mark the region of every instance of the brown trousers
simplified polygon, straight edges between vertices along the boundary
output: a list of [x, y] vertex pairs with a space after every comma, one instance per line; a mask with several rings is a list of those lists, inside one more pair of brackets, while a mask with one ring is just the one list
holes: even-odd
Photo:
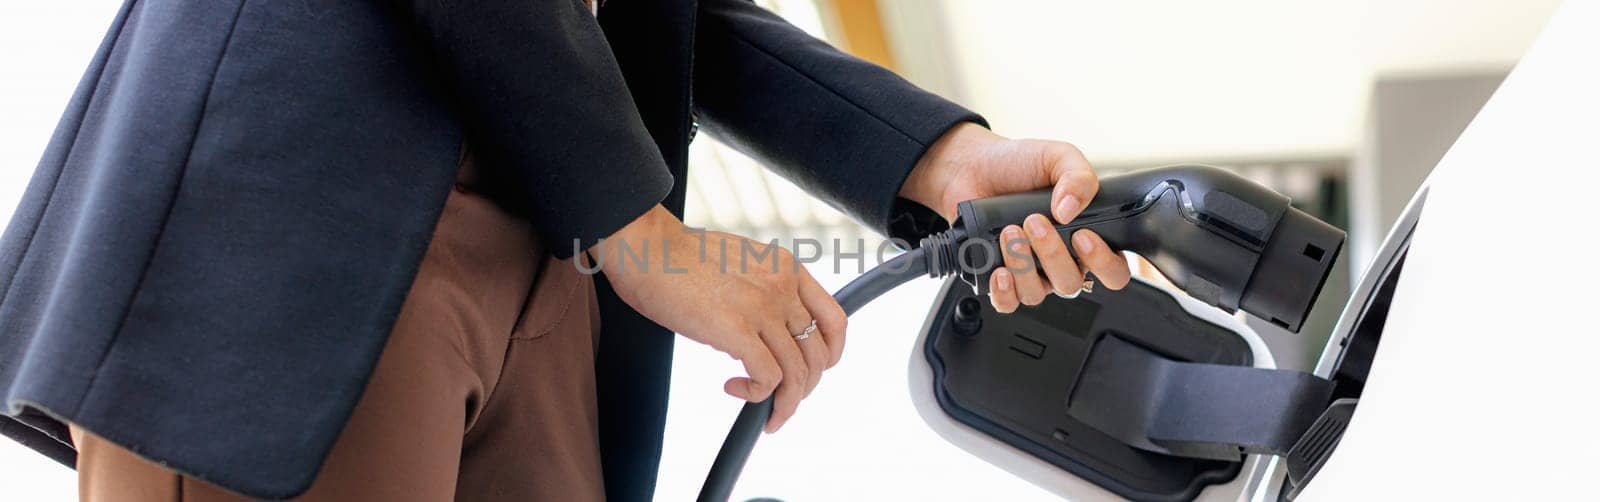
[[[311, 488], [296, 501], [489, 501], [600, 500], [604, 497], [599, 454], [593, 357], [599, 322], [592, 277], [580, 273], [571, 262], [551, 259], [534, 237], [529, 222], [509, 214], [460, 183], [450, 194], [431, 243], [385, 349], [363, 395]], [[75, 427], [71, 430], [77, 446], [80, 496], [82, 501], [244, 501], [243, 497], [154, 464], [117, 445]]]

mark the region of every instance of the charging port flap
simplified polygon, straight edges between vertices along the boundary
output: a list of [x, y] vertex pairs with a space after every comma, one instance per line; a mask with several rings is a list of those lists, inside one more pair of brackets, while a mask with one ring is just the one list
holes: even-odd
[[1172, 360], [1126, 340], [1113, 332], [1098, 338], [1067, 402], [1069, 415], [1136, 448], [1177, 456], [1235, 461], [1246, 453], [1286, 454], [1324, 411], [1335, 387], [1332, 381], [1302, 372]]

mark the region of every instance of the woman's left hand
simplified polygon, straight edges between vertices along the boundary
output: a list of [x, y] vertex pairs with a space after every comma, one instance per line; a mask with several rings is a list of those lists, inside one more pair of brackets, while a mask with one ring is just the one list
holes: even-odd
[[[1078, 149], [1069, 143], [1043, 140], [1012, 140], [995, 134], [977, 124], [963, 123], [946, 132], [921, 158], [902, 187], [899, 195], [932, 208], [953, 222], [958, 202], [1053, 187], [1051, 215], [1033, 214], [1021, 225], [1011, 225], [1002, 230], [1001, 241], [1010, 250], [1005, 254], [1005, 266], [993, 272], [990, 281], [991, 301], [998, 312], [1014, 312], [1020, 305], [1037, 305], [1050, 293], [1068, 297], [1076, 295], [1082, 288], [1086, 272], [1092, 272], [1101, 285], [1116, 290], [1126, 285], [1131, 274], [1127, 261], [1092, 231], [1082, 229], [1071, 236], [1077, 255], [1076, 261], [1068, 252], [1066, 242], [1055, 232], [1050, 218], [1062, 223], [1071, 221], [1098, 192], [1098, 180], [1091, 166]], [[1037, 256], [1037, 264], [1020, 257]]]

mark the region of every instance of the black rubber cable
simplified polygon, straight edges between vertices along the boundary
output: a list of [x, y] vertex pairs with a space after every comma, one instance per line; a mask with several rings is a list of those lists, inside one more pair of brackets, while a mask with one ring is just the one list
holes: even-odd
[[[773, 410], [773, 402], [771, 397], [759, 403], [747, 403], [736, 418], [712, 466], [698, 498], [699, 502], [726, 502], [730, 496], [733, 488]], [[929, 247], [940, 248], [944, 246], [928, 246], [925, 240], [923, 246], [900, 255], [870, 270], [853, 280], [833, 295], [848, 316], [866, 304], [890, 290], [918, 277], [941, 276], [948, 272], [941, 270], [930, 271], [930, 265], [926, 252]]]

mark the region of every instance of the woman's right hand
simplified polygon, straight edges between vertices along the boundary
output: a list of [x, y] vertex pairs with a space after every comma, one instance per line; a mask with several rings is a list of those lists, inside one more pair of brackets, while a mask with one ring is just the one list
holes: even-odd
[[[776, 392], [774, 411], [764, 430], [770, 433], [781, 427], [795, 412], [800, 401], [816, 387], [823, 372], [838, 362], [845, 343], [846, 315], [831, 295], [799, 264], [788, 250], [728, 233], [690, 229], [659, 204], [586, 253], [599, 263], [619, 297], [647, 318], [690, 339], [708, 345], [742, 362], [748, 376], [728, 379], [723, 388], [731, 396], [757, 403]], [[816, 334], [802, 341], [794, 338], [816, 320]], [[642, 265], [635, 258], [647, 257]]]

